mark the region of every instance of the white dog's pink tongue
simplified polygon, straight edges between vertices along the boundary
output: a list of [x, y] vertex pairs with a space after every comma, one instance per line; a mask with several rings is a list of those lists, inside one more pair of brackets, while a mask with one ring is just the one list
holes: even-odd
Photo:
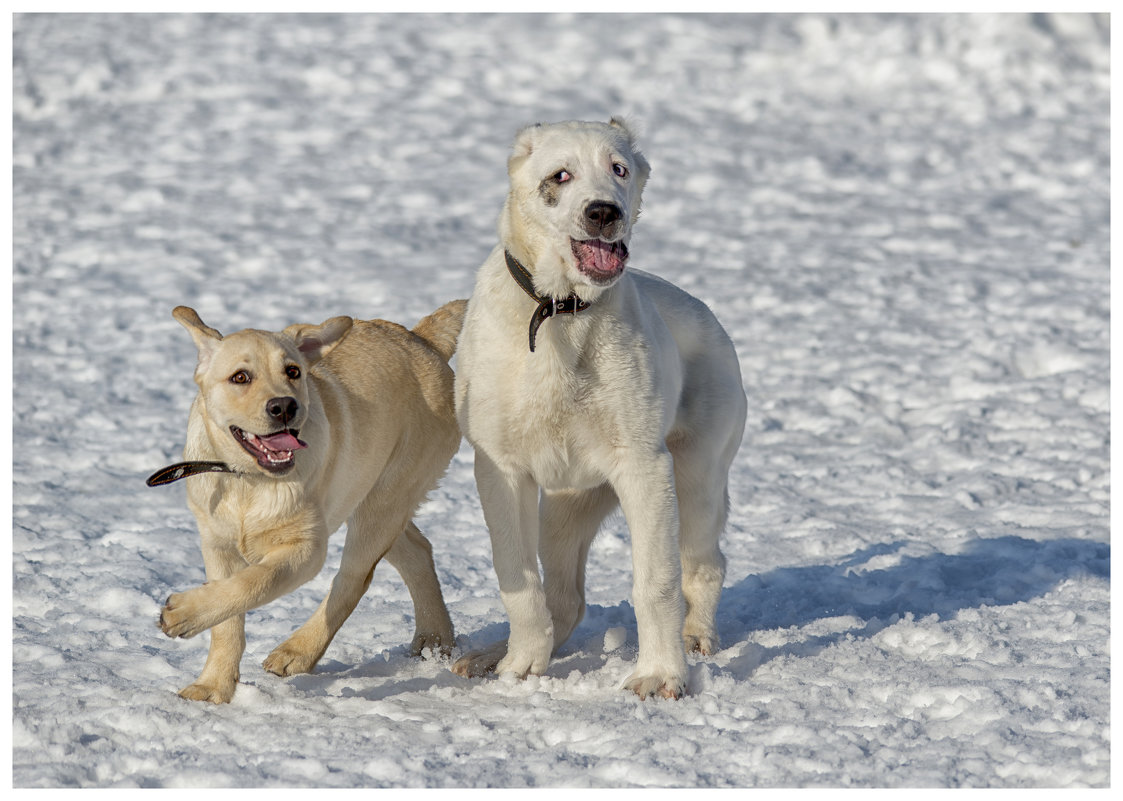
[[269, 449], [275, 451], [292, 451], [308, 447], [307, 444], [300, 440], [289, 432], [286, 431], [266, 436], [259, 436], [258, 439]]
[[575, 241], [572, 246], [582, 272], [603, 275], [615, 275], [623, 271], [628, 254], [627, 248], [622, 242], [608, 243], [597, 239], [584, 241]]

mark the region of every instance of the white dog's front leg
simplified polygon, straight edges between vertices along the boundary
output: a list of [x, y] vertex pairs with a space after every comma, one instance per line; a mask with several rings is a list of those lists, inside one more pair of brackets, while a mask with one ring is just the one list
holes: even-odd
[[538, 487], [528, 475], [505, 472], [478, 448], [475, 457], [475, 472], [483, 510], [492, 543], [493, 559], [502, 597], [510, 622], [510, 634], [506, 654], [495, 667], [499, 673], [513, 673], [522, 678], [529, 674], [540, 675], [545, 672], [553, 647], [553, 627], [538, 566]]
[[633, 558], [633, 602], [636, 612], [639, 641], [639, 655], [636, 669], [624, 685], [644, 698], [656, 695], [668, 698], [680, 698], [686, 691], [686, 659], [681, 634], [685, 613], [681, 584], [681, 560], [678, 547], [679, 521], [671, 455], [665, 450], [655, 455], [621, 464], [618, 480], [613, 482], [631, 534]]

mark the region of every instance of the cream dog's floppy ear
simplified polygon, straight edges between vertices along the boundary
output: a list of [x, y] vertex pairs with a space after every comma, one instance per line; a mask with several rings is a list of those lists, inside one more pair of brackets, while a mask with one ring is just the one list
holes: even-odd
[[222, 338], [221, 333], [205, 324], [194, 309], [184, 306], [176, 306], [171, 315], [188, 331], [195, 343], [198, 351], [199, 362], [196, 370], [197, 374], [205, 370], [206, 366]]
[[353, 326], [353, 318], [346, 316], [336, 316], [317, 326], [305, 324], [298, 324], [287, 327], [283, 332], [293, 338], [299, 350], [305, 357], [310, 366], [325, 356], [346, 336]]

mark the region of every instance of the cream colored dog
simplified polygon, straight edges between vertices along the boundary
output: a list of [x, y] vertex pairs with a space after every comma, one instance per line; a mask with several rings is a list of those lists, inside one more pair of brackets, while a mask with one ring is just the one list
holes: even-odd
[[436, 576], [429, 543], [410, 519], [447, 468], [460, 440], [453, 405], [453, 374], [448, 364], [464, 314], [465, 301], [453, 301], [422, 320], [412, 332], [394, 323], [335, 317], [318, 326], [294, 324], [280, 333], [244, 330], [225, 336], [202, 322], [194, 310], [179, 306], [172, 314], [192, 335], [200, 356], [194, 376], [200, 390], [190, 410], [185, 458], [194, 461], [168, 469], [172, 478], [211, 468], [188, 482], [188, 502], [198, 521], [208, 583], [168, 598], [160, 616], [160, 627], [169, 637], [191, 637], [211, 628], [210, 654], [199, 678], [180, 692], [184, 698], [222, 703], [232, 700], [244, 647], [244, 613], [280, 597], [317, 575], [324, 562], [328, 537], [346, 521], [348, 526], [340, 570], [326, 598], [310, 619], [265, 659], [265, 669], [282, 676], [311, 671], [372, 580], [375, 565], [384, 557], [401, 573], [415, 605], [416, 629], [410, 652], [431, 648], [448, 652], [453, 644], [453, 631]]
[[[568, 638], [583, 615], [585, 566], [590, 544], [603, 519], [619, 503], [630, 529], [633, 552], [633, 597], [639, 633], [639, 664], [624, 685], [642, 696], [680, 697], [686, 690], [686, 648], [709, 655], [717, 646], [715, 615], [724, 577], [724, 559], [717, 544], [728, 514], [727, 475], [742, 436], [747, 407], [738, 360], [729, 338], [706, 305], [665, 281], [626, 266], [628, 245], [649, 168], [625, 123], [615, 119], [609, 123], [571, 122], [526, 128], [518, 134], [508, 164], [510, 190], [499, 220], [500, 242], [480, 269], [458, 345], [456, 403], [461, 429], [475, 448], [476, 476], [502, 597], [510, 620], [510, 640], [460, 658], [453, 669], [464, 676], [496, 670], [521, 676], [544, 673], [552, 653]], [[704, 254], [689, 254], [702, 265]]]

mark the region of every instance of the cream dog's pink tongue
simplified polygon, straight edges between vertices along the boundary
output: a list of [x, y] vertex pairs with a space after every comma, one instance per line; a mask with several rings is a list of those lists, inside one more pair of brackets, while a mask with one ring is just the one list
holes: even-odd
[[286, 431], [266, 436], [259, 436], [258, 439], [269, 449], [275, 451], [292, 451], [300, 449], [307, 448], [307, 444], [300, 440], [289, 432]]

